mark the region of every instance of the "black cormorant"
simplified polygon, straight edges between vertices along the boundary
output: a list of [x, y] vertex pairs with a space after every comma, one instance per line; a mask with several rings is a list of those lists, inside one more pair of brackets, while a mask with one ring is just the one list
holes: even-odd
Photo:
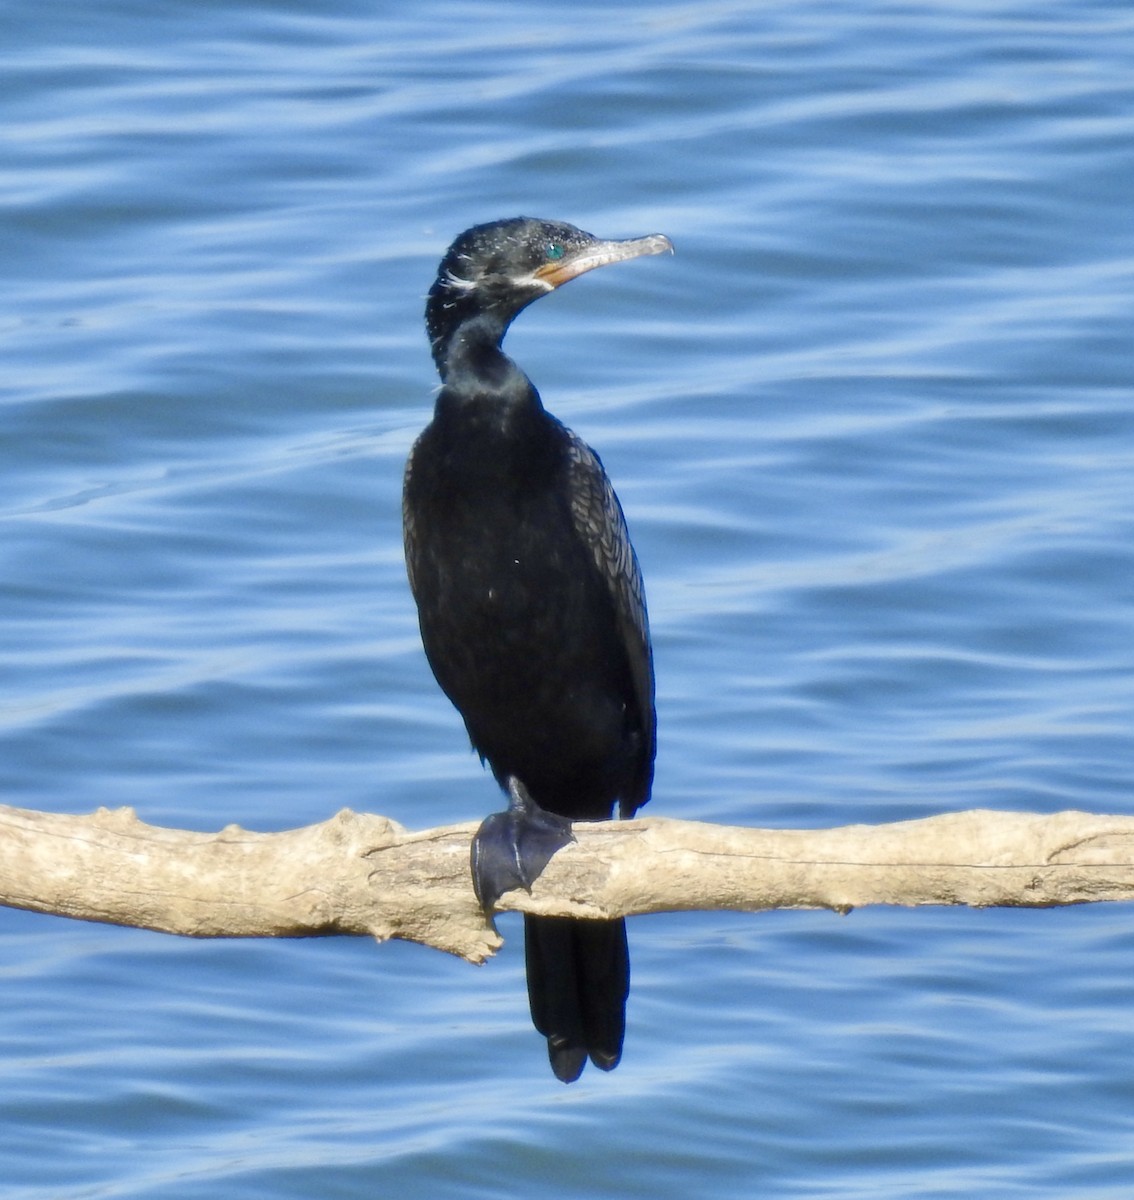
[[[512, 799], [511, 809], [484, 822], [473, 845], [473, 872], [476, 891], [488, 911], [502, 891], [532, 882], [555, 849], [570, 840], [569, 821], [610, 819], [615, 803], [627, 818], [649, 799], [655, 753], [654, 675], [642, 578], [618, 500], [595, 452], [544, 408], [536, 388], [500, 347], [511, 321], [526, 305], [592, 268], [673, 248], [661, 234], [628, 241], [602, 241], [566, 223], [517, 218], [475, 226], [459, 236], [445, 255], [427, 301], [426, 324], [442, 385], [432, 421], [418, 438], [407, 463], [403, 502], [405, 551], [424, 647], [437, 681], [463, 716], [472, 744]], [[526, 965], [532, 1021], [547, 1039], [552, 1070], [565, 1083], [578, 1078], [588, 1057], [605, 1071], [617, 1065], [622, 1051], [629, 966], [624, 922], [525, 916]]]

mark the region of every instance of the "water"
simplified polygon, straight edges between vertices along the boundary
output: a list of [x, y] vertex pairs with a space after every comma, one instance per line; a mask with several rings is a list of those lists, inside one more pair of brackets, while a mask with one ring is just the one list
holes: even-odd
[[[420, 827], [477, 816], [498, 803], [424, 663], [400, 558], [400, 465], [428, 412], [434, 379], [421, 326], [422, 298], [444, 245], [468, 223], [521, 212], [567, 219], [607, 236], [667, 232], [679, 253], [590, 276], [525, 313], [508, 341], [550, 406], [599, 449], [624, 502], [647, 578], [658, 668], [660, 745], [653, 812], [702, 820], [801, 827], [897, 819], [974, 807], [1131, 812], [1134, 775], [1134, 419], [1129, 343], [1134, 307], [1134, 17], [1122, 3], [642, 3], [631, 6], [445, 3], [88, 5], [61, 0], [0, 8], [2, 483], [0, 798], [53, 812], [132, 803], [146, 821], [191, 828], [289, 828], [352, 806]], [[0, 1171], [11, 1199], [589, 1196], [1126, 1197], [1134, 1176], [1134, 925], [1126, 906], [1043, 912], [959, 911], [666, 915], [632, 921], [634, 987], [624, 1065], [565, 1089], [552, 1079], [526, 1013], [518, 935], [481, 971], [415, 946], [360, 941], [199, 943], [0, 910]]]

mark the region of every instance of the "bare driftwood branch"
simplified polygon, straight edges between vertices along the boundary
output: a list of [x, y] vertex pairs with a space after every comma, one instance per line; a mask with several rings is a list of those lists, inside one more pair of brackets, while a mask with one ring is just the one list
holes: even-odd
[[[269, 835], [231, 827], [208, 834], [149, 826], [127, 808], [75, 817], [0, 806], [0, 905], [197, 937], [357, 935], [417, 941], [480, 962], [501, 944], [477, 906], [469, 877], [469, 845], [476, 823], [412, 832], [383, 817], [343, 811], [321, 824]], [[842, 912], [866, 905], [1050, 906], [1134, 898], [1134, 818], [1065, 812], [1048, 816], [988, 811], [971, 811], [894, 824], [801, 831], [730, 827], [656, 818], [575, 826], [577, 842], [555, 855], [532, 891], [504, 895], [498, 908], [554, 915], [609, 917], [675, 910], [826, 908]]]

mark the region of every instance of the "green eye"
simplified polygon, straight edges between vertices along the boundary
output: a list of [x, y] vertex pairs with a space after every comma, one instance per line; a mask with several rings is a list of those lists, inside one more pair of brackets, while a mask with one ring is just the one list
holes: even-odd
[[549, 261], [557, 261], [563, 257], [565, 253], [565, 249], [561, 244], [555, 243], [549, 243], [545, 250], [546, 256]]

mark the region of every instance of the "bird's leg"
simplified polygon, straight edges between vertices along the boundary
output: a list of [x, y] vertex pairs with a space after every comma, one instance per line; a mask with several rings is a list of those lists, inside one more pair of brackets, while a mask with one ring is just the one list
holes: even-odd
[[556, 852], [574, 840], [569, 820], [538, 806], [518, 777], [508, 776], [509, 805], [507, 810], [490, 815], [480, 825], [471, 844], [471, 866], [474, 891], [484, 911], [491, 914], [500, 895], [519, 887], [528, 891]]

